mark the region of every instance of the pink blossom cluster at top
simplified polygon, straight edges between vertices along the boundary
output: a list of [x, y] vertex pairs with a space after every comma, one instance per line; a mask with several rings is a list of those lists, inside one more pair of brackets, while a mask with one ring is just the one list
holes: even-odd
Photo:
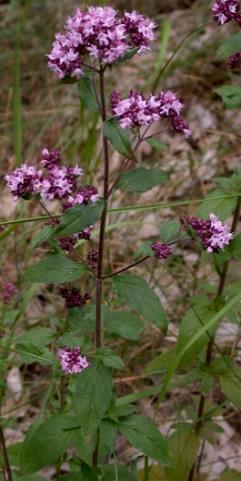
[[214, 17], [215, 21], [220, 25], [222, 25], [232, 20], [236, 21], [240, 26], [241, 24], [240, 4], [239, 0], [217, 0], [214, 4], [212, 8], [212, 10]]
[[152, 95], [146, 98], [145, 98], [143, 94], [136, 91], [130, 91], [128, 96], [126, 99], [122, 99], [119, 93], [114, 91], [111, 96], [111, 101], [110, 99], [112, 113], [119, 121], [121, 128], [132, 128], [146, 126], [161, 119], [168, 119], [174, 131], [183, 133], [186, 137], [190, 136], [191, 132], [188, 125], [181, 114], [183, 107], [183, 102], [177, 98], [176, 94], [170, 91], [162, 92], [156, 95]]
[[70, 348], [72, 347], [66, 347], [65, 345], [65, 347], [58, 349], [57, 354], [58, 359], [59, 359], [62, 370], [67, 374], [74, 374], [82, 372], [84, 369], [88, 368], [90, 364], [85, 356], [81, 355], [80, 348], [78, 347]]
[[42, 151], [42, 159], [40, 163], [44, 170], [38, 170], [33, 166], [26, 163], [4, 177], [10, 190], [16, 200], [20, 197], [33, 194], [39, 194], [43, 200], [63, 199], [65, 203], [65, 209], [77, 204], [87, 204], [89, 201], [95, 203], [99, 197], [98, 193], [95, 187], [89, 186], [78, 187], [77, 182], [78, 178], [83, 175], [83, 171], [79, 166], [69, 167], [60, 165], [60, 154], [58, 150], [49, 151], [47, 148]]
[[16, 285], [11, 282], [7, 282], [3, 285], [2, 290], [2, 299], [4, 303], [5, 304], [9, 304], [10, 301], [17, 295], [18, 291]]
[[210, 253], [220, 250], [224, 249], [230, 242], [233, 237], [233, 235], [230, 231], [227, 225], [221, 222], [215, 215], [211, 213], [208, 220], [200, 219], [196, 217], [186, 217], [183, 221], [190, 225], [200, 238], [202, 242], [204, 248]]
[[69, 76], [79, 79], [83, 74], [85, 58], [87, 56], [104, 64], [111, 64], [123, 56], [129, 51], [136, 47], [138, 53], [146, 51], [149, 47], [150, 42], [154, 40], [154, 32], [155, 24], [148, 18], [135, 11], [130, 13], [125, 12], [123, 16], [118, 15], [117, 11], [111, 7], [99, 7], [91, 6], [85, 11], [77, 10], [73, 16], [68, 18], [66, 25], [66, 32], [63, 34], [57, 33], [50, 53], [48, 56], [48, 65], [61, 79], [67, 76]]

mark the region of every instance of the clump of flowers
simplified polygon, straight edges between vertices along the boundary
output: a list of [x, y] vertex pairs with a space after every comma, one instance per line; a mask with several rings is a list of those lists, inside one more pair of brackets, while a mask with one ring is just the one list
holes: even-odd
[[81, 308], [91, 300], [91, 297], [89, 293], [86, 293], [82, 296], [77, 288], [73, 287], [69, 288], [64, 287], [60, 289], [61, 296], [65, 299], [65, 307], [69, 309], [69, 308], [73, 308], [77, 307]]
[[31, 196], [33, 194], [39, 194], [41, 198], [45, 200], [64, 199], [66, 203], [65, 208], [71, 207], [76, 204], [86, 204], [90, 202], [96, 202], [99, 197], [96, 187], [90, 186], [86, 186], [78, 187], [77, 182], [79, 177], [83, 176], [84, 172], [79, 166], [60, 166], [60, 154], [59, 150], [55, 149], [51, 151], [47, 149], [43, 149], [40, 163], [44, 170], [38, 170], [32, 165], [24, 164], [19, 168], [16, 169], [4, 177], [10, 190], [16, 200], [21, 197]]
[[112, 113], [118, 120], [121, 128], [139, 128], [143, 126], [147, 126], [161, 119], [169, 119], [171, 127], [174, 131], [183, 133], [186, 137], [190, 136], [191, 132], [187, 123], [182, 116], [181, 113], [183, 109], [183, 103], [172, 91], [161, 92], [156, 95], [152, 95], [146, 98], [142, 93], [131, 90], [127, 98], [122, 99], [118, 92], [113, 92], [110, 101]]
[[233, 20], [237, 21], [240, 25], [241, 18], [240, 11], [240, 4], [239, 0], [217, 0], [214, 4], [212, 8], [212, 10], [214, 17], [215, 21], [220, 25], [222, 25], [232, 20]]
[[90, 366], [89, 362], [85, 356], [81, 355], [80, 349], [79, 347], [75, 347], [73, 348], [64, 346], [63, 348], [58, 349], [57, 353], [56, 354], [58, 359], [59, 359], [61, 367], [64, 373], [69, 374], [74, 374], [82, 372], [82, 371]]
[[196, 217], [189, 216], [184, 218], [183, 221], [187, 224], [191, 226], [192, 228], [200, 238], [203, 246], [209, 253], [215, 252], [226, 247], [230, 242], [233, 237], [233, 235], [230, 231], [227, 225], [221, 222], [215, 215], [211, 213], [208, 220], [204, 220]]
[[14, 197], [14, 200], [16, 200], [20, 197], [33, 195], [40, 192], [42, 183], [42, 171], [38, 170], [33, 166], [26, 163], [25, 162], [22, 166], [16, 169], [9, 174], [4, 177], [10, 190]]
[[231, 69], [240, 69], [241, 67], [241, 52], [237, 53], [236, 53], [230, 56], [227, 62]]
[[90, 202], [95, 203], [99, 199], [99, 195], [97, 190], [94, 186], [90, 186], [88, 185], [79, 188], [74, 195], [70, 195], [67, 200], [64, 207], [67, 208], [72, 207], [75, 205], [83, 204], [86, 205], [90, 203]]
[[92, 225], [88, 227], [87, 227], [78, 233], [59, 239], [59, 245], [63, 251], [64, 250], [70, 252], [72, 251], [78, 241], [79, 240], [83, 239], [84, 240], [89, 240], [91, 236], [91, 232], [92, 232], [94, 226]]
[[170, 247], [167, 244], [156, 241], [151, 244], [151, 248], [153, 251], [156, 257], [161, 260], [165, 259], [172, 255], [172, 251]]
[[85, 62], [89, 57], [89, 62], [91, 67], [91, 60], [100, 62], [103, 65], [112, 64], [133, 49], [137, 49], [138, 54], [148, 50], [150, 42], [154, 41], [154, 33], [155, 23], [148, 18], [134, 11], [130, 13], [125, 12], [121, 17], [116, 10], [111, 7], [99, 7], [91, 6], [85, 11], [77, 10], [73, 16], [68, 18], [66, 25], [64, 34], [57, 33], [50, 54], [48, 54], [48, 65], [57, 75], [60, 79], [69, 76], [79, 79], [84, 73]]
[[96, 266], [98, 262], [98, 251], [94, 249], [90, 249], [87, 256], [88, 262], [91, 267], [96, 267]]
[[12, 299], [18, 294], [18, 290], [16, 286], [16, 285], [11, 282], [7, 282], [3, 285], [2, 290], [2, 299], [5, 305], [9, 304]]

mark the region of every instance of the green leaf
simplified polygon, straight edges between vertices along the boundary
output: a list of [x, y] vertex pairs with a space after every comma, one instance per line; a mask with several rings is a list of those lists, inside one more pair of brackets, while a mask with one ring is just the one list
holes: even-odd
[[103, 131], [104, 135], [111, 143], [114, 148], [122, 155], [128, 159], [135, 160], [135, 156], [132, 147], [130, 139], [128, 129], [122, 129], [119, 125], [118, 121], [115, 119], [110, 119], [104, 123], [104, 127]]
[[75, 430], [70, 429], [75, 427], [79, 424], [79, 420], [71, 416], [61, 414], [52, 416], [39, 426], [33, 433], [33, 434], [27, 437], [23, 444], [20, 456], [20, 462], [21, 474], [29, 474], [38, 471], [44, 467], [55, 462], [66, 450], [69, 447], [73, 444]]
[[241, 32], [239, 32], [231, 36], [224, 41], [219, 48], [217, 53], [217, 57], [220, 59], [224, 59], [235, 53], [239, 53], [241, 49], [240, 44], [241, 46]]
[[94, 362], [90, 368], [86, 369], [80, 374], [75, 376], [75, 395], [74, 400], [75, 410], [79, 417], [83, 434], [93, 434], [98, 428], [111, 403], [112, 397], [112, 381], [111, 370], [104, 366], [99, 362]]
[[145, 256], [147, 255], [151, 257], [154, 257], [154, 252], [151, 247], [152, 243], [152, 241], [147, 241], [142, 244], [141, 245], [137, 250], [134, 256], [136, 258], [140, 257], [141, 256]]
[[236, 197], [224, 198], [225, 194], [223, 190], [217, 189], [208, 194], [202, 202], [197, 210], [197, 215], [203, 218], [207, 218], [211, 212], [213, 213], [222, 220], [224, 220], [231, 215], [235, 207], [236, 203]]
[[129, 471], [127, 467], [123, 465], [119, 464], [108, 464], [110, 465], [103, 466], [102, 470], [103, 476], [102, 481], [137, 481], [137, 479], [135, 475]]
[[[75, 472], [67, 474], [66, 474], [57, 479], [59, 480], [57, 481], [84, 481], [83, 477], [81, 472], [77, 473], [73, 473]], [[88, 481], [87, 479], [86, 481]]]
[[228, 249], [234, 259], [239, 260], [241, 260], [241, 234], [238, 234], [233, 238], [228, 247]]
[[224, 85], [214, 90], [222, 99], [226, 108], [233, 109], [240, 108], [241, 106], [241, 87], [237, 85]]
[[100, 216], [103, 210], [104, 206], [104, 200], [99, 200], [94, 204], [92, 203], [88, 205], [77, 205], [67, 210], [64, 214], [61, 220], [60, 224], [54, 231], [53, 235], [60, 237], [64, 237], [72, 234], [77, 233], [88, 227], [96, 222]]
[[134, 309], [142, 315], [144, 319], [153, 323], [160, 328], [167, 329], [167, 320], [162, 306], [158, 297], [145, 281], [144, 279], [133, 274], [122, 274], [114, 277], [112, 281], [113, 282], [113, 286], [119, 296], [129, 304]]
[[32, 474], [34, 475], [24, 476], [18, 476], [16, 479], [16, 481], [46, 481], [46, 477], [45, 479], [43, 476], [36, 474]]
[[180, 229], [181, 227], [180, 222], [178, 219], [174, 219], [168, 222], [163, 225], [162, 226], [160, 230], [160, 236], [161, 240], [165, 243], [168, 243], [178, 239], [180, 235]]
[[150, 361], [147, 365], [145, 369], [145, 373], [148, 374], [153, 374], [162, 373], [166, 371], [171, 361], [174, 359], [175, 355], [175, 349], [173, 349], [166, 352], [164, 352], [160, 354]]
[[113, 452], [116, 438], [118, 432], [116, 423], [115, 423], [108, 419], [101, 421], [100, 429], [100, 433], [99, 437], [100, 441], [100, 458], [102, 458], [108, 454]]
[[38, 246], [47, 241], [52, 236], [53, 232], [53, 225], [48, 225], [41, 229], [41, 230], [38, 234], [33, 237], [32, 243], [32, 247], [34, 248]]
[[151, 145], [154, 149], [159, 151], [164, 150], [167, 146], [168, 145], [164, 144], [157, 140], [153, 138], [149, 138], [151, 139], [147, 139], [146, 142]]
[[41, 283], [59, 283], [70, 282], [79, 279], [85, 270], [83, 266], [73, 261], [61, 254], [54, 254], [50, 255], [36, 264], [30, 266], [24, 274], [23, 280], [30, 283], [32, 282]]
[[182, 481], [188, 479], [188, 475], [190, 471], [190, 468], [194, 462], [196, 458], [199, 446], [199, 438], [198, 434], [190, 430], [190, 426], [187, 431], [178, 431], [174, 433], [169, 441], [169, 445], [171, 454], [171, 466], [165, 469], [165, 481]]
[[96, 354], [96, 359], [100, 360], [105, 366], [120, 370], [124, 368], [124, 364], [122, 360], [119, 356], [113, 354], [112, 350], [108, 347], [101, 347], [97, 349]]
[[[193, 337], [196, 332], [203, 326], [209, 322], [216, 310], [208, 305], [208, 300], [203, 300], [203, 302], [194, 305], [187, 311], [185, 315], [181, 321], [179, 335], [176, 348], [176, 354], [180, 353], [183, 349]], [[210, 339], [210, 336], [214, 334], [217, 324], [215, 324], [209, 332], [210, 335], [203, 333], [199, 338], [190, 348], [185, 354], [182, 359], [181, 364], [182, 368], [183, 367], [189, 366], [196, 357], [201, 353], [203, 349], [208, 343]]]
[[128, 312], [111, 312], [109, 311], [104, 313], [104, 325], [106, 330], [109, 334], [113, 334], [133, 341], [138, 340], [140, 336], [144, 326], [143, 321], [136, 315], [132, 313]]
[[[239, 409], [241, 409], [241, 367], [236, 365], [232, 364], [230, 368], [224, 371], [219, 374], [219, 379], [222, 391], [231, 402]], [[231, 365], [231, 360], [230, 363]]]
[[221, 475], [218, 480], [213, 480], [216, 481], [241, 481], [241, 473], [238, 472], [232, 469], [226, 469]]
[[46, 347], [54, 338], [54, 334], [44, 328], [38, 326], [33, 328], [32, 328], [24, 334], [20, 336], [17, 336], [15, 341], [18, 350], [21, 350], [21, 356], [25, 364], [30, 364], [36, 362], [36, 357], [34, 356], [39, 356], [39, 362], [42, 356], [44, 360], [42, 361], [44, 364], [52, 361], [52, 353]]
[[151, 189], [156, 186], [164, 183], [167, 178], [167, 174], [163, 171], [159, 169], [148, 169], [141, 167], [124, 173], [123, 173], [120, 178], [115, 188], [122, 190], [130, 192], [136, 192], [140, 193], [145, 192]]
[[189, 350], [203, 335], [205, 333], [214, 327], [220, 319], [221, 319], [235, 306], [240, 302], [241, 293], [239, 290], [238, 294], [233, 297], [220, 309], [213, 315], [209, 321], [198, 330], [188, 342], [180, 351], [169, 365], [167, 373], [162, 384], [159, 399], [161, 401], [168, 390], [171, 380], [177, 368], [185, 355]]
[[77, 84], [78, 86], [79, 95], [82, 103], [90, 110], [94, 112], [99, 112], [99, 108], [96, 99], [93, 83], [91, 80], [91, 78], [86, 75], [86, 76], [81, 77]]
[[169, 463], [167, 444], [165, 440], [156, 426], [150, 418], [144, 416], [134, 415], [128, 419], [123, 421], [119, 426], [120, 431], [127, 439], [133, 446], [140, 450], [143, 454], [148, 456], [152, 458], [165, 465]]

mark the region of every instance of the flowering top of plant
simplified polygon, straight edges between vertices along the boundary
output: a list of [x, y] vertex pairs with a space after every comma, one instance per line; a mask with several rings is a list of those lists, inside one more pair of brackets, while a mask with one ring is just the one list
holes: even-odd
[[185, 220], [193, 229], [197, 233], [201, 240], [204, 248], [210, 253], [218, 251], [220, 249], [224, 249], [229, 243], [233, 237], [233, 234], [229, 230], [228, 226], [220, 221], [214, 214], [210, 213], [208, 220], [200, 219], [196, 217], [186, 217]]
[[66, 347], [64, 347], [57, 350], [57, 356], [60, 362], [62, 370], [67, 374], [75, 374], [81, 372], [85, 369], [89, 367], [89, 363], [86, 357], [81, 355], [80, 348], [78, 347], [73, 348], [64, 346]]
[[57, 33], [50, 53], [48, 56], [48, 65], [61, 79], [68, 76], [79, 78], [83, 75], [83, 69], [86, 55], [90, 57], [90, 59], [97, 60], [104, 64], [111, 64], [120, 58], [124, 56], [127, 52], [136, 48], [138, 53], [144, 52], [148, 49], [150, 42], [154, 40], [154, 32], [155, 24], [148, 18], [134, 11], [130, 13], [125, 12], [123, 16], [118, 15], [117, 11], [111, 7], [99, 7], [91, 6], [85, 11], [77, 10], [73, 16], [68, 18], [66, 25], [66, 32], [63, 34]]
[[92, 202], [96, 202], [99, 196], [96, 188], [91, 186], [78, 187], [77, 182], [78, 177], [83, 176], [83, 170], [77, 166], [72, 167], [60, 166], [60, 154], [58, 150], [53, 150], [43, 149], [42, 154], [42, 159], [40, 163], [44, 170], [38, 170], [33, 166], [26, 163], [4, 177], [10, 190], [16, 200], [20, 197], [33, 194], [40, 194], [40, 197], [45, 200], [62, 199], [66, 200], [65, 208], [71, 207], [72, 205]]
[[236, 22], [240, 23], [241, 19], [240, 10], [240, 4], [239, 0], [217, 0], [214, 4], [212, 8], [213, 14], [214, 14], [214, 18], [219, 25], [222, 25], [234, 19]]
[[131, 90], [127, 98], [126, 99], [122, 99], [119, 93], [114, 91], [111, 96], [111, 109], [114, 116], [118, 118], [121, 128], [132, 128], [151, 125], [150, 124], [163, 118], [167, 118], [170, 122], [173, 129], [178, 132], [182, 132], [187, 138], [191, 133], [191, 132], [187, 123], [181, 115], [183, 104], [181, 100], [177, 98], [176, 94], [170, 91], [162, 92], [156, 95], [152, 95], [146, 98], [142, 93]]

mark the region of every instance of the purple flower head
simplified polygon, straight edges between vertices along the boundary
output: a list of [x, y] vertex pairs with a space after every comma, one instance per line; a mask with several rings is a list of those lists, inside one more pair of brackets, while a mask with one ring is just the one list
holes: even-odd
[[95, 264], [98, 262], [98, 251], [93, 249], [90, 249], [88, 253], [88, 261]]
[[212, 8], [212, 10], [214, 17], [215, 21], [220, 25], [222, 25], [232, 20], [232, 19], [236, 20], [237, 19], [238, 21], [238, 16], [240, 9], [240, 4], [239, 0], [217, 0], [214, 4]]
[[169, 120], [173, 130], [183, 133], [187, 138], [191, 133], [188, 125], [180, 114], [183, 108], [183, 103], [177, 98], [176, 94], [170, 91], [162, 92], [157, 95], [152, 95], [147, 98], [145, 98], [143, 94], [135, 91], [131, 91], [126, 99], [121, 99], [119, 93], [113, 91], [110, 102], [113, 115], [118, 119], [121, 127], [124, 128], [139, 128], [143, 126], [147, 126], [163, 118]]
[[9, 174], [4, 177], [10, 190], [14, 197], [14, 200], [16, 200], [20, 197], [30, 194], [39, 193], [41, 185], [41, 181], [42, 177], [41, 171], [37, 171], [37, 169], [33, 166], [29, 165], [26, 163], [21, 165], [21, 167], [16, 169]]
[[94, 226], [92, 225], [90, 226], [85, 228], [84, 230], [77, 234], [78, 235], [78, 239], [80, 239], [89, 240], [91, 236], [92, 231]]
[[41, 184], [41, 191], [40, 189], [41, 196], [44, 200], [48, 200], [59, 199], [65, 198], [71, 194], [73, 189], [76, 187], [77, 177], [84, 174], [83, 173], [82, 169], [77, 167], [62, 167], [56, 166], [52, 167], [47, 176], [43, 180]]
[[72, 251], [78, 240], [78, 238], [76, 234], [75, 234], [59, 239], [59, 245], [62, 250], [70, 252]]
[[172, 114], [170, 117], [172, 129], [177, 132], [179, 133], [183, 133], [186, 138], [190, 137], [192, 132], [191, 131], [188, 124], [185, 119], [181, 116], [176, 114]]
[[148, 49], [150, 43], [154, 38], [154, 23], [148, 18], [135, 12], [129, 13], [125, 13], [123, 17], [119, 16], [117, 11], [110, 6], [101, 7], [89, 6], [85, 12], [77, 9], [74, 15], [68, 18], [66, 26], [66, 30], [65, 34], [56, 34], [52, 49], [48, 57], [48, 66], [61, 78], [68, 76], [79, 78], [83, 75], [83, 60], [86, 56], [99, 61], [104, 64], [111, 64], [123, 56], [133, 48], [137, 48], [139, 53]]
[[236, 53], [230, 56], [227, 62], [231, 69], [240, 69], [241, 67], [241, 52], [237, 53]]
[[215, 215], [211, 213], [208, 220], [200, 219], [196, 217], [186, 217], [185, 220], [193, 229], [201, 239], [203, 247], [210, 253], [215, 252], [226, 247], [230, 242], [233, 237], [233, 235], [229, 230], [228, 226], [220, 221]]
[[154, 32], [155, 26], [154, 22], [149, 19], [149, 18], [142, 15], [135, 11], [130, 12], [125, 12], [124, 17], [124, 23], [126, 31], [128, 34], [130, 39], [134, 46], [138, 48], [138, 53], [144, 52], [149, 49], [149, 44], [153, 41], [155, 37]]
[[172, 255], [172, 251], [170, 247], [167, 244], [163, 243], [157, 241], [152, 243], [151, 247], [156, 257], [161, 260], [164, 259], [165, 259]]
[[60, 163], [60, 152], [58, 149], [54, 149], [51, 151], [50, 151], [46, 148], [42, 150], [42, 159], [40, 162], [41, 165], [49, 170], [50, 170], [54, 167], [59, 165]]
[[85, 186], [78, 188], [77, 192], [73, 195], [69, 196], [66, 203], [65, 204], [65, 209], [72, 207], [75, 205], [83, 204], [86, 205], [90, 203], [90, 202], [95, 203], [96, 203], [99, 198], [99, 195], [97, 189], [93, 186]]
[[59, 359], [61, 367], [64, 373], [69, 374], [74, 374], [82, 372], [82, 371], [90, 366], [89, 362], [85, 356], [81, 355], [80, 348], [78, 347], [73, 348], [64, 346], [63, 348], [58, 349], [58, 350], [56, 354], [58, 359]]
[[69, 288], [64, 287], [60, 289], [61, 296], [65, 299], [65, 304], [66, 308], [82, 307], [91, 300], [91, 297], [89, 293], [84, 294], [84, 296], [82, 296], [77, 288], [73, 287]]
[[2, 299], [4, 303], [5, 304], [9, 304], [10, 301], [17, 295], [18, 291], [17, 287], [12, 283], [10, 282], [8, 282], [4, 284], [2, 288]]
[[82, 64], [82, 59], [78, 49], [74, 47], [74, 42], [70, 34], [63, 34], [57, 33], [55, 36], [55, 40], [53, 44], [52, 49], [48, 56], [48, 65], [57, 75], [61, 79], [67, 76], [73, 77], [79, 79], [83, 75]]

